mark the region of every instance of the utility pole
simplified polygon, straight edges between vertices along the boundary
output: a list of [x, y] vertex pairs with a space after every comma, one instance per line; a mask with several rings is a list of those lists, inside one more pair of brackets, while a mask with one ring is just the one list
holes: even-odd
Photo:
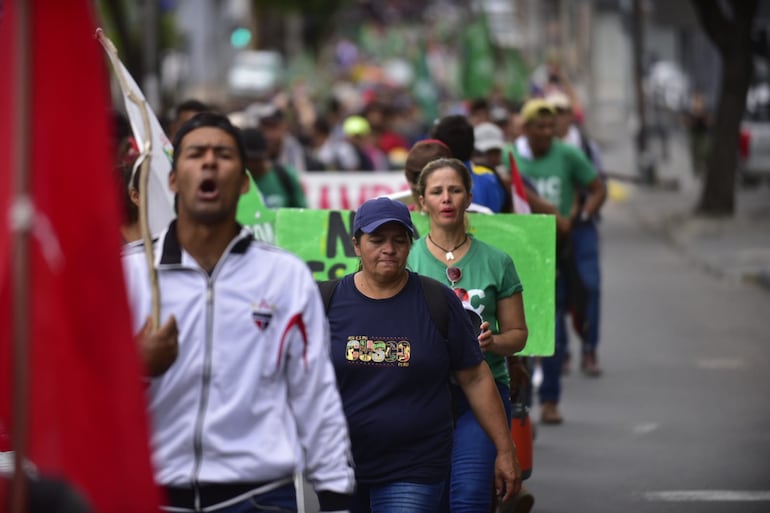
[[142, 89], [151, 108], [158, 114], [160, 107], [160, 90], [158, 74], [158, 4], [156, 0], [144, 0], [144, 24], [147, 29], [145, 33], [143, 49], [144, 53], [143, 58], [143, 72]]
[[649, 131], [646, 114], [646, 104], [643, 85], [644, 69], [644, 14], [642, 6], [643, 0], [632, 0], [631, 27], [633, 62], [633, 74], [637, 116], [638, 120], [638, 130], [636, 137], [637, 170], [643, 182], [652, 185], [657, 181], [654, 156], [649, 148], [648, 139]]

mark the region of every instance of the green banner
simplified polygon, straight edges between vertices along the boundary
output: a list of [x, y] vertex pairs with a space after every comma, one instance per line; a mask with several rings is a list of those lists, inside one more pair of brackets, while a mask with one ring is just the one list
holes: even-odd
[[249, 178], [250, 186], [249, 190], [240, 197], [237, 209], [236, 218], [239, 223], [252, 229], [257, 239], [271, 243], [275, 242], [274, 226], [275, 222], [275, 211], [268, 208], [265, 204], [262, 196], [249, 171]]
[[[513, 259], [524, 287], [524, 305], [529, 334], [527, 345], [520, 355], [533, 356], [551, 356], [554, 350], [555, 239], [555, 221], [553, 216], [504, 214], [488, 215], [475, 214], [470, 216], [471, 224], [469, 230], [474, 236], [507, 252]], [[355, 213], [351, 211], [292, 209], [277, 209], [275, 220], [275, 243], [299, 256], [307, 262], [316, 280], [339, 278], [358, 269], [358, 260], [354, 251], [351, 228]], [[428, 229], [428, 217], [413, 212], [412, 217], [419, 234], [427, 233]]]
[[502, 66], [501, 69], [503, 78], [502, 89], [506, 98], [518, 100], [523, 100], [529, 95], [529, 86], [528, 81], [530, 74], [528, 67], [525, 60], [516, 48], [509, 48], [504, 50]]
[[414, 64], [415, 76], [412, 87], [412, 94], [422, 110], [422, 116], [424, 121], [431, 123], [439, 117], [439, 99], [438, 88], [432, 77], [427, 58], [427, 46], [424, 40], [422, 40], [414, 57]]
[[490, 36], [485, 16], [481, 15], [478, 19], [466, 24], [462, 36], [462, 49], [463, 53], [461, 73], [462, 93], [465, 99], [485, 98], [489, 96], [495, 86], [495, 64], [494, 51], [490, 41]]

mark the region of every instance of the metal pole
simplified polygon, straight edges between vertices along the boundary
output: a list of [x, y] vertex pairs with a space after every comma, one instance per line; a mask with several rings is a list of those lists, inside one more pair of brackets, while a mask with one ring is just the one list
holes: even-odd
[[16, 59], [13, 64], [15, 88], [13, 174], [13, 193], [11, 210], [13, 244], [11, 277], [13, 293], [12, 312], [12, 333], [13, 339], [12, 446], [14, 453], [14, 472], [11, 491], [11, 513], [22, 513], [26, 512], [27, 496], [27, 483], [24, 466], [27, 448], [29, 381], [29, 331], [30, 321], [28, 284], [29, 280], [29, 237], [35, 210], [30, 197], [30, 105], [32, 41], [29, 0], [16, 0], [14, 5], [16, 25], [15, 38], [15, 51]]
[[637, 164], [642, 181], [649, 184], [654, 184], [656, 180], [655, 163], [648, 144], [648, 127], [646, 113], [646, 103], [643, 86], [644, 66], [643, 62], [644, 52], [644, 29], [642, 0], [633, 0], [631, 17], [632, 45], [634, 73], [634, 85], [636, 100], [636, 107], [639, 124], [636, 139]]

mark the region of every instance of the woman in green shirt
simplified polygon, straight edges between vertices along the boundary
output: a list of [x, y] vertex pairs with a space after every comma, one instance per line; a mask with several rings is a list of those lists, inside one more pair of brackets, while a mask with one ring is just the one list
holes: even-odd
[[[463, 163], [456, 159], [442, 158], [427, 164], [419, 175], [418, 184], [422, 209], [430, 218], [430, 229], [428, 234], [416, 241], [409, 255], [408, 266], [415, 271], [446, 283], [452, 288], [467, 308], [476, 312], [483, 320], [480, 345], [498, 386], [500, 396], [510, 421], [510, 381], [505, 358], [521, 351], [524, 347], [528, 336], [522, 298], [522, 286], [512, 259], [504, 252], [471, 236], [466, 230], [466, 211], [472, 200], [470, 173]], [[459, 388], [456, 392], [456, 422], [449, 494], [452, 513], [490, 511], [492, 496], [490, 491], [493, 478], [496, 449], [475, 418]]]

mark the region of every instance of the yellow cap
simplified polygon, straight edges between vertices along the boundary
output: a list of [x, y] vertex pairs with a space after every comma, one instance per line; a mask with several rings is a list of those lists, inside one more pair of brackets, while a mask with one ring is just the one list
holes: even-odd
[[343, 127], [343, 131], [347, 136], [364, 135], [368, 135], [371, 131], [370, 125], [366, 118], [358, 115], [353, 115], [344, 120]]
[[546, 100], [541, 98], [536, 98], [527, 101], [522, 107], [521, 112], [522, 119], [525, 124], [536, 119], [543, 114], [548, 114], [555, 115], [556, 112], [552, 104]]

